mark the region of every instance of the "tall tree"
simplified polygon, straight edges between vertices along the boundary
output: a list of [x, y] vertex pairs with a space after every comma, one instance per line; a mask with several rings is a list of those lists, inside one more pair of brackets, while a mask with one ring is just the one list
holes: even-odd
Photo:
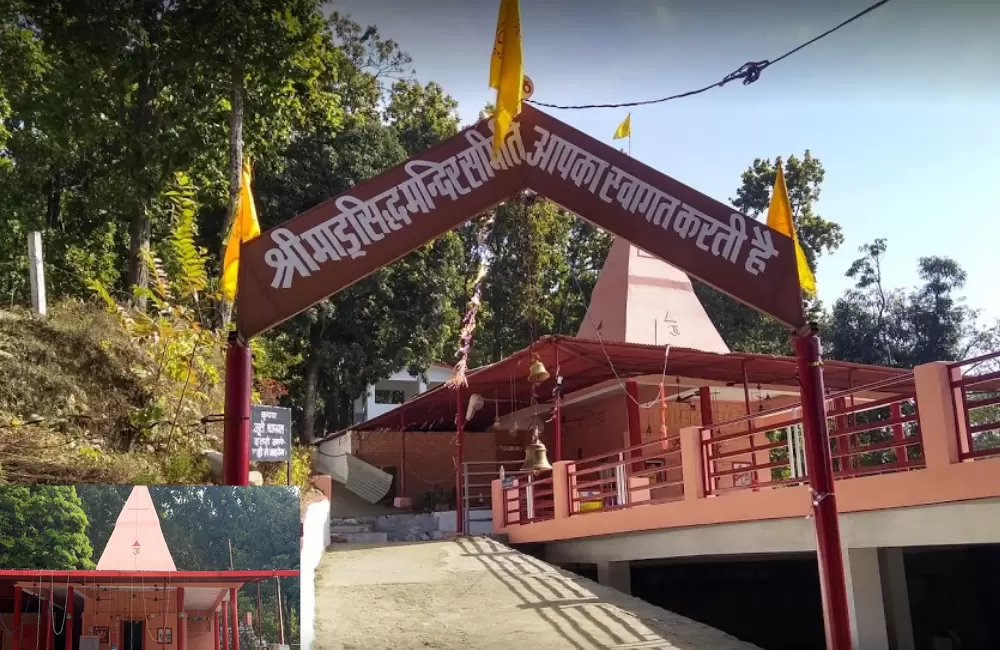
[[[757, 158], [742, 176], [742, 183], [731, 203], [742, 212], [755, 219], [766, 217], [778, 165], [783, 165], [790, 203], [798, 235], [811, 269], [815, 272], [818, 261], [822, 254], [835, 251], [843, 242], [841, 226], [816, 214], [814, 207], [820, 196], [825, 171], [820, 161], [807, 150], [801, 158], [793, 155], [783, 162], [780, 157], [774, 160]], [[787, 334], [784, 328], [770, 318], [701, 283], [695, 281], [695, 289], [709, 316], [730, 348], [736, 351], [781, 354], [788, 354]], [[813, 318], [819, 318], [821, 307], [817, 302], [807, 306]]]
[[958, 360], [986, 350], [996, 342], [998, 326], [986, 327], [978, 322], [978, 313], [966, 306], [959, 293], [966, 281], [966, 273], [955, 260], [941, 257], [923, 257], [918, 260], [918, 276], [924, 284], [912, 289], [891, 289], [885, 286], [881, 268], [888, 245], [883, 238], [860, 247], [861, 256], [849, 268], [846, 274], [856, 284], [834, 303], [826, 325], [830, 356], [842, 360], [907, 368], [937, 360]]
[[74, 486], [9, 486], [0, 491], [0, 530], [5, 531], [0, 537], [0, 568], [15, 569], [48, 569], [52, 570], [89, 569], [95, 567], [91, 558], [93, 549], [87, 535], [87, 517]]
[[[322, 2], [314, 0], [179, 0], [178, 14], [190, 31], [179, 47], [189, 65], [202, 72], [201, 89], [217, 96], [217, 105], [225, 108], [228, 124], [226, 218], [220, 229], [219, 251], [223, 249], [234, 218], [240, 184], [245, 142], [261, 154], [274, 152], [291, 137], [296, 124], [301, 123], [311, 101], [319, 103], [331, 119], [336, 110], [337, 98], [330, 90], [334, 83], [332, 39], [321, 10]], [[220, 307], [222, 321], [229, 321], [232, 305], [224, 300]]]
[[[302, 361], [291, 381], [289, 403], [302, 409], [303, 419], [299, 431], [304, 441], [311, 441], [320, 428], [338, 428], [352, 423], [354, 401], [370, 384], [404, 367], [419, 372], [444, 355], [444, 342], [450, 340], [458, 319], [452, 300], [460, 279], [461, 243], [457, 236], [449, 233], [307, 311], [280, 329]], [[382, 172], [458, 131], [457, 104], [435, 84], [421, 85], [409, 78], [408, 59], [392, 41], [383, 40], [373, 26], [363, 30], [356, 24], [335, 14], [333, 22], [343, 58], [338, 92], [344, 99], [345, 114], [342, 124], [319, 121], [305, 125], [292, 139], [280, 165], [260, 167], [257, 184], [266, 226], [291, 217]]]

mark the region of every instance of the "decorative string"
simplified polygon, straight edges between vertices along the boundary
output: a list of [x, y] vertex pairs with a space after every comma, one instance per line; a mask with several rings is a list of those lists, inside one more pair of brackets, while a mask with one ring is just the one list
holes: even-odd
[[480, 256], [478, 268], [473, 290], [466, 312], [463, 318], [460, 333], [460, 345], [456, 353], [457, 361], [454, 367], [452, 377], [444, 384], [450, 388], [455, 388], [468, 385], [467, 381], [468, 357], [477, 322], [477, 316], [481, 306], [483, 286], [489, 267], [489, 257], [488, 244], [492, 237], [494, 225], [495, 214], [491, 214], [484, 227], [477, 236], [477, 246]]

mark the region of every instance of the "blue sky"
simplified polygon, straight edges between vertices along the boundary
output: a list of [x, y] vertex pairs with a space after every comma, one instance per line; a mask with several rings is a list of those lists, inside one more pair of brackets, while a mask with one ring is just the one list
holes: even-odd
[[[632, 111], [632, 156], [722, 201], [729, 202], [752, 159], [801, 154], [808, 149], [823, 162], [827, 174], [817, 213], [842, 225], [846, 240], [838, 252], [821, 259], [817, 279], [820, 297], [829, 305], [851, 282], [843, 275], [861, 245], [883, 236], [889, 243], [884, 272], [890, 288], [917, 285], [916, 264], [920, 256], [945, 255], [957, 259], [968, 272], [967, 301], [990, 319], [1000, 318], [1000, 302], [993, 284], [1000, 282], [1000, 211], [993, 202], [1000, 180], [1000, 22], [1000, 4], [989, 0], [893, 0], [875, 12], [769, 69], [751, 87], [736, 83], [695, 97], [647, 107], [574, 111], [544, 110], [608, 143], [618, 123]], [[555, 104], [612, 103], [649, 99], [708, 85], [748, 61], [775, 57], [868, 6], [869, 0], [794, 1], [790, 0], [521, 0], [525, 69], [536, 85], [534, 99]], [[363, 24], [374, 24], [412, 56], [418, 79], [437, 82], [459, 101], [462, 120], [468, 123], [493, 96], [486, 85], [498, 0], [339, 0], [332, 6]]]

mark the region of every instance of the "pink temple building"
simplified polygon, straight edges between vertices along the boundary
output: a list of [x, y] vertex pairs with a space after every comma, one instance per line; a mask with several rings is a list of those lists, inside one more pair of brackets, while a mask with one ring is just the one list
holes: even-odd
[[239, 650], [237, 593], [244, 584], [300, 575], [298, 570], [238, 571], [178, 571], [163, 535], [148, 487], [134, 487], [94, 570], [0, 570], [0, 618], [2, 622], [1, 650]]

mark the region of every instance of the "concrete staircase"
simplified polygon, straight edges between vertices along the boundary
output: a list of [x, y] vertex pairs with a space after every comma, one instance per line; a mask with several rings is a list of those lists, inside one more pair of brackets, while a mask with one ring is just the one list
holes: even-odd
[[379, 544], [388, 542], [388, 532], [375, 531], [374, 520], [363, 522], [361, 519], [337, 519], [331, 520], [331, 543]]
[[432, 513], [412, 513], [396, 512], [392, 514], [384, 514], [372, 516], [338, 517], [331, 518], [331, 543], [382, 544], [396, 542], [415, 542], [447, 539], [455, 536], [454, 530], [442, 530], [442, 521]]

